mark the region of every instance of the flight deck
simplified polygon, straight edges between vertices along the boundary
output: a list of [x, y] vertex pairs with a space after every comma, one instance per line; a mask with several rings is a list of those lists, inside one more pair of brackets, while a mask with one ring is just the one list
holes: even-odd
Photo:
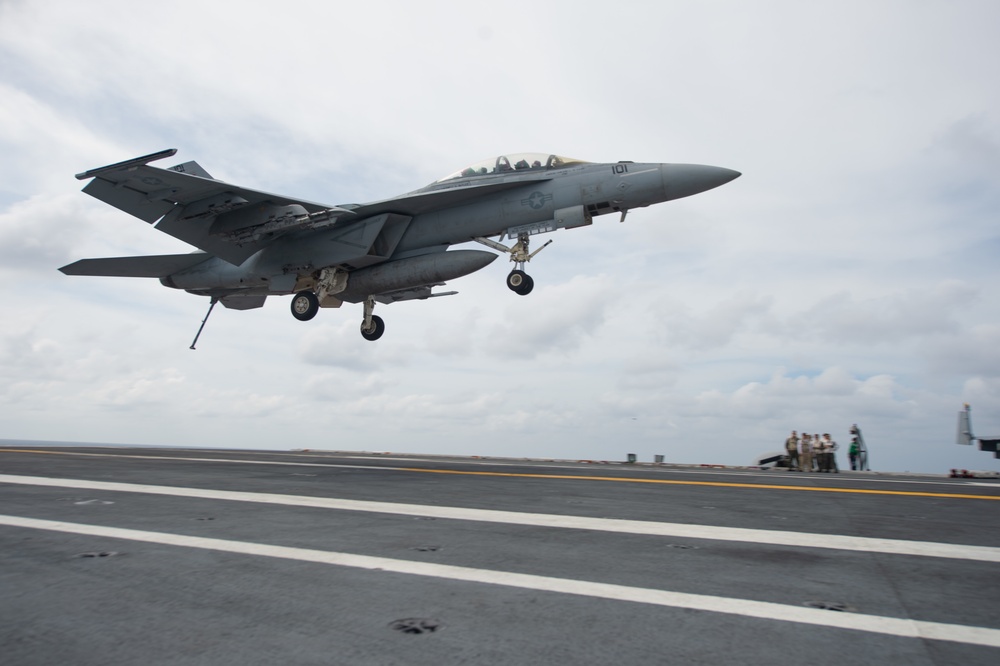
[[37, 446], [0, 446], [0, 650], [4, 662], [21, 666], [56, 664], [558, 664], [995, 664], [1000, 658], [1000, 483], [938, 476], [865, 473], [811, 474], [784, 471], [339, 452]]

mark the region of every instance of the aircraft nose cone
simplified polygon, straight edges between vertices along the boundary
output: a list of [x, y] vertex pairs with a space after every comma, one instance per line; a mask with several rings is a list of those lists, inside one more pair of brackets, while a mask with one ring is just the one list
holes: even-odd
[[731, 181], [740, 176], [740, 172], [726, 168], [705, 165], [687, 164], [661, 164], [660, 169], [664, 191], [667, 201], [693, 195], [718, 187]]

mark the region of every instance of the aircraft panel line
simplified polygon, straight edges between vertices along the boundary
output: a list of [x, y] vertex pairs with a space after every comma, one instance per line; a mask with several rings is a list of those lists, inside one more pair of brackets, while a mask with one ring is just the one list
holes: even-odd
[[719, 613], [911, 638], [944, 641], [1000, 648], [1000, 630], [996, 629], [854, 613], [842, 613], [777, 603], [670, 591], [501, 571], [412, 561], [328, 551], [119, 528], [0, 515], [0, 524], [7, 526], [134, 541], [316, 563], [345, 567], [430, 577], [556, 593]]
[[1000, 548], [996, 547], [783, 531], [564, 515], [354, 500], [310, 496], [260, 493], [84, 480], [11, 475], [0, 474], [0, 483], [147, 494], [342, 510], [568, 529], [576, 529], [618, 533], [757, 543], [784, 546], [829, 549], [992, 562], [1000, 562]]

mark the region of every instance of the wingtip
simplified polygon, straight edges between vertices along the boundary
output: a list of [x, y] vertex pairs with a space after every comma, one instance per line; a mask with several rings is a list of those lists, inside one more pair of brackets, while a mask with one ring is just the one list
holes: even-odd
[[101, 167], [76, 174], [75, 178], [79, 180], [85, 180], [99, 175], [105, 173], [116, 171], [121, 171], [142, 166], [150, 162], [160, 160], [175, 155], [179, 150], [175, 148], [171, 148], [162, 151]]

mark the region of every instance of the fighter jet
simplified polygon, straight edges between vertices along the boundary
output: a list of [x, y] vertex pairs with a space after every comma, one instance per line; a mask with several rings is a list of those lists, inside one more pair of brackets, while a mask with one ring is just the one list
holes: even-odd
[[216, 179], [193, 160], [164, 170], [148, 163], [173, 156], [178, 151], [171, 149], [76, 174], [78, 180], [91, 180], [82, 191], [198, 248], [190, 254], [81, 259], [58, 270], [68, 275], [158, 278], [164, 286], [211, 298], [209, 309], [191, 346], [193, 350], [215, 303], [238, 311], [261, 307], [268, 296], [293, 295], [290, 312], [299, 321], [311, 320], [321, 308], [338, 308], [344, 303], [363, 303], [362, 336], [369, 341], [382, 337], [386, 325], [373, 311], [376, 304], [456, 294], [433, 289], [490, 265], [498, 255], [486, 250], [449, 248], [475, 241], [508, 256], [514, 265], [506, 280], [509, 289], [524, 297], [535, 285], [524, 266], [552, 240], [531, 252], [529, 239], [536, 234], [591, 225], [595, 217], [619, 212], [623, 221], [629, 210], [697, 194], [725, 184], [742, 174], [722, 167], [687, 164], [617, 162], [595, 163], [544, 153], [508, 154], [469, 165], [413, 192], [371, 203], [330, 205], [243, 188]]

